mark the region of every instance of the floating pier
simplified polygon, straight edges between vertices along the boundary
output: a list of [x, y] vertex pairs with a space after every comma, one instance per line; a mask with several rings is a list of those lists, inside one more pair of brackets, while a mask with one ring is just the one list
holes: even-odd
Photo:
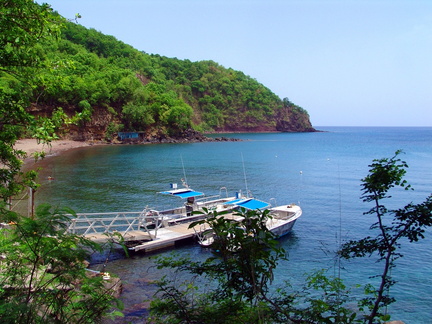
[[197, 231], [192, 228], [188, 229], [189, 223], [182, 224], [174, 225], [158, 229], [157, 233], [157, 237], [152, 240], [143, 242], [137, 245], [129, 247], [129, 250], [136, 251], [148, 252], [156, 250], [174, 246], [182, 241], [188, 240], [192, 240], [197, 235]]

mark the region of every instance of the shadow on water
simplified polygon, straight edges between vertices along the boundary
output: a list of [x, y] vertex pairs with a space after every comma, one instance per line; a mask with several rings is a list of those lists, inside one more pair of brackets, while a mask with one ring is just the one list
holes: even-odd
[[286, 250], [288, 250], [293, 247], [299, 243], [299, 238], [296, 233], [294, 228], [292, 231], [283, 236], [278, 239], [279, 245], [285, 249]]
[[[213, 255], [210, 249], [202, 248], [194, 242], [190, 240], [177, 245], [175, 249], [171, 248], [148, 253], [138, 252], [133, 253], [127, 256], [119, 249], [111, 251], [107, 251], [103, 254], [93, 256], [91, 269], [110, 272], [115, 274], [121, 278], [123, 285], [122, 294], [120, 298], [123, 303], [125, 308], [123, 311], [124, 317], [116, 319], [115, 323], [142, 323], [149, 315], [150, 302], [158, 288], [155, 282], [165, 276], [173, 276], [173, 270], [169, 269], [157, 269], [156, 262], [157, 258], [170, 256], [174, 258], [179, 257], [190, 257], [194, 261], [203, 261]], [[278, 239], [279, 245], [286, 250], [288, 258], [290, 249], [298, 244], [299, 240], [294, 230], [286, 235]], [[182, 279], [188, 279], [187, 275], [183, 276], [175, 275], [177, 282]], [[105, 323], [114, 323], [110, 320]], [[109, 262], [105, 261], [109, 258]]]

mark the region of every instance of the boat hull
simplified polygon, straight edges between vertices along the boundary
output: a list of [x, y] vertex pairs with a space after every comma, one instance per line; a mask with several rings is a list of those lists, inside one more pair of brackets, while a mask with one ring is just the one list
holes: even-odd
[[271, 218], [267, 222], [267, 226], [272, 233], [276, 235], [278, 238], [283, 236], [289, 233], [292, 229], [297, 219], [302, 215], [302, 211], [300, 207], [294, 204], [285, 205], [274, 207], [269, 209]]
[[[298, 218], [302, 215], [302, 211], [300, 207], [291, 203], [290, 205], [285, 205], [274, 207], [269, 209], [270, 213], [270, 217], [267, 219], [266, 224], [267, 228], [274, 234], [276, 238], [280, 238], [286, 235], [291, 232]], [[197, 234], [198, 238], [198, 243], [203, 247], [208, 248], [212, 246], [215, 241], [214, 233], [212, 229], [207, 229]]]
[[270, 230], [277, 238], [283, 237], [285, 235], [286, 235], [291, 232], [293, 228], [296, 221], [297, 220], [294, 220], [287, 223], [281, 225]]

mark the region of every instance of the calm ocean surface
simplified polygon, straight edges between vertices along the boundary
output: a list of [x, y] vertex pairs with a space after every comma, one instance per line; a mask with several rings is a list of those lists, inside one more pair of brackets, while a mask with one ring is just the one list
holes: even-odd
[[[42, 162], [41, 186], [36, 195], [37, 202], [48, 202], [55, 205], [67, 206], [78, 212], [102, 212], [141, 211], [147, 206], [160, 209], [177, 205], [182, 202], [156, 193], [168, 189], [170, 183], [180, 183], [185, 173], [190, 186], [209, 195], [218, 194], [221, 187], [227, 187], [229, 194], [248, 188], [256, 198], [268, 201], [274, 198], [278, 204], [299, 203], [303, 210], [303, 215], [296, 224], [292, 233], [280, 242], [289, 254], [289, 260], [281, 262], [276, 272], [275, 286], [289, 280], [295, 286], [300, 286], [306, 273], [314, 269], [329, 269], [330, 274], [338, 272], [334, 268], [334, 254], [341, 240], [358, 239], [368, 235], [368, 228], [376, 219], [362, 214], [371, 207], [360, 200], [360, 179], [365, 176], [373, 159], [393, 156], [395, 151], [401, 149], [406, 153], [400, 156], [410, 165], [406, 178], [416, 190], [409, 192], [396, 192], [388, 203], [390, 207], [401, 207], [412, 201], [419, 203], [432, 193], [432, 128], [404, 128], [316, 127], [326, 132], [308, 133], [231, 134], [224, 136], [240, 138], [245, 141], [183, 144], [100, 146], [70, 151], [60, 156], [49, 158]], [[393, 319], [403, 320], [408, 324], [432, 323], [432, 230], [428, 230], [426, 238], [418, 243], [404, 245], [405, 256], [397, 262], [393, 275], [399, 282], [392, 290], [397, 301], [389, 310]], [[151, 297], [156, 288], [149, 281], [161, 277], [161, 272], [154, 268], [151, 255], [136, 255], [126, 260], [118, 256], [107, 264], [106, 270], [120, 276], [124, 283], [125, 321], [134, 321], [145, 312], [145, 301]], [[369, 276], [378, 274], [375, 259], [343, 261], [341, 275], [349, 287], [370, 282]], [[196, 259], [209, 257], [209, 252], [193, 244], [176, 249], [178, 253], [191, 255]], [[45, 181], [48, 175], [54, 176], [55, 181]], [[242, 155], [246, 174], [246, 182], [243, 170]]]

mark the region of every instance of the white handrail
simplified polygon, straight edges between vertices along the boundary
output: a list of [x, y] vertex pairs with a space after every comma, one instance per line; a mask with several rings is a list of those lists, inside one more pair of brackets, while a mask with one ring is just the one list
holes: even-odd
[[[67, 215], [71, 218], [67, 228], [68, 233], [84, 235], [91, 233], [103, 233], [120, 232], [124, 237], [129, 231], [138, 230], [146, 231], [152, 239], [156, 238], [157, 230], [162, 222], [161, 216], [157, 213], [152, 213], [151, 210], [146, 207], [142, 212], [118, 212], [96, 213], [80, 213], [73, 215]], [[155, 228], [150, 228], [151, 224]]]

